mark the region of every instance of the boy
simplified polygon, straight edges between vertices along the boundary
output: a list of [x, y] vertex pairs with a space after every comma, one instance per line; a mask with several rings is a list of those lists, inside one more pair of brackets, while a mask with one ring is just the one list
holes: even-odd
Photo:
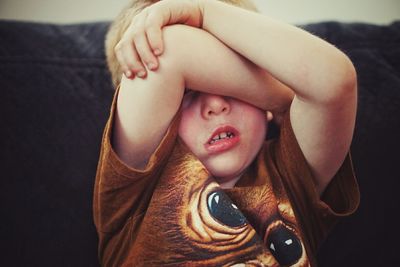
[[[105, 130], [96, 180], [94, 200], [94, 217], [100, 240], [99, 249], [101, 263], [106, 266], [240, 266], [304, 266], [315, 265], [315, 252], [337, 217], [349, 214], [358, 206], [358, 193], [348, 153], [354, 126], [356, 106], [356, 81], [354, 67], [345, 55], [327, 43], [299, 29], [246, 10], [214, 0], [191, 1], [164, 0], [147, 7], [152, 1], [135, 1], [131, 17], [128, 11], [121, 23], [128, 23], [127, 29], [117, 23], [113, 26], [123, 33], [116, 35], [120, 41], [115, 48], [115, 54], [124, 74], [115, 95], [110, 118]], [[265, 123], [273, 119], [282, 125], [279, 138], [263, 142], [269, 126]]]

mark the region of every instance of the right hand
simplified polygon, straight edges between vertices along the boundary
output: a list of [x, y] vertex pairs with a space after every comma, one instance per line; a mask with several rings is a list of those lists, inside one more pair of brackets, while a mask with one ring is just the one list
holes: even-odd
[[145, 8], [134, 17], [123, 36], [115, 48], [116, 57], [123, 70], [126, 77], [131, 78], [137, 76], [141, 78], [145, 78], [149, 69], [153, 71], [158, 68], [159, 64], [157, 57], [161, 55], [164, 51], [162, 32], [162, 28], [167, 25], [176, 24], [184, 24], [195, 27], [202, 27], [202, 8], [199, 0], [163, 0]]

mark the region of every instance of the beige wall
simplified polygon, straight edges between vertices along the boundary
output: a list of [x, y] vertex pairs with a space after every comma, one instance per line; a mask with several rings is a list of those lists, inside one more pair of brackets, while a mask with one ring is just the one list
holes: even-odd
[[326, 20], [336, 20], [346, 22], [367, 22], [379, 24], [386, 24], [396, 20], [400, 20], [400, 0], [254, 0], [255, 2], [260, 4], [260, 8], [263, 13], [273, 16], [288, 22], [297, 23], [301, 23], [316, 22]]
[[[389, 23], [394, 20], [400, 20], [400, 0], [254, 0], [263, 13], [291, 23], [304, 23], [328, 20], [334, 20], [348, 22], [367, 22], [379, 24], [384, 24]], [[69, 23], [104, 20], [112, 20], [126, 4], [129, 0], [0, 0], [0, 18], [5, 19], [30, 20], [46, 22]]]

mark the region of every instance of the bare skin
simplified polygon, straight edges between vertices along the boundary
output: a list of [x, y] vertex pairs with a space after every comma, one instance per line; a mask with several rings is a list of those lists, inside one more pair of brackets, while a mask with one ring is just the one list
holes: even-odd
[[185, 88], [207, 93], [233, 97], [262, 109], [272, 111], [277, 118], [286, 108], [295, 94], [290, 106], [290, 115], [293, 130], [302, 151], [316, 179], [317, 191], [321, 194], [341, 165], [349, 149], [354, 129], [357, 100], [356, 74], [352, 63], [342, 52], [326, 42], [298, 28], [243, 9], [212, 0], [190, 1], [164, 0], [145, 9], [136, 16], [115, 49], [118, 60], [127, 77], [122, 78], [117, 108], [117, 117], [113, 141], [117, 152], [124, 161], [136, 168], [145, 168], [148, 158], [160, 142], [170, 122], [180, 106]]

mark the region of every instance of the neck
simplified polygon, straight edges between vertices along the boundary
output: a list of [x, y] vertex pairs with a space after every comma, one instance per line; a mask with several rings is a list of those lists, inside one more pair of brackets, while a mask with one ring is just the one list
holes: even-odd
[[[223, 179], [228, 181], [224, 182], [220, 182], [219, 184], [222, 189], [226, 189], [233, 188], [237, 182], [241, 177], [241, 175], [238, 176], [230, 179]], [[218, 179], [217, 180], [218, 182]]]

